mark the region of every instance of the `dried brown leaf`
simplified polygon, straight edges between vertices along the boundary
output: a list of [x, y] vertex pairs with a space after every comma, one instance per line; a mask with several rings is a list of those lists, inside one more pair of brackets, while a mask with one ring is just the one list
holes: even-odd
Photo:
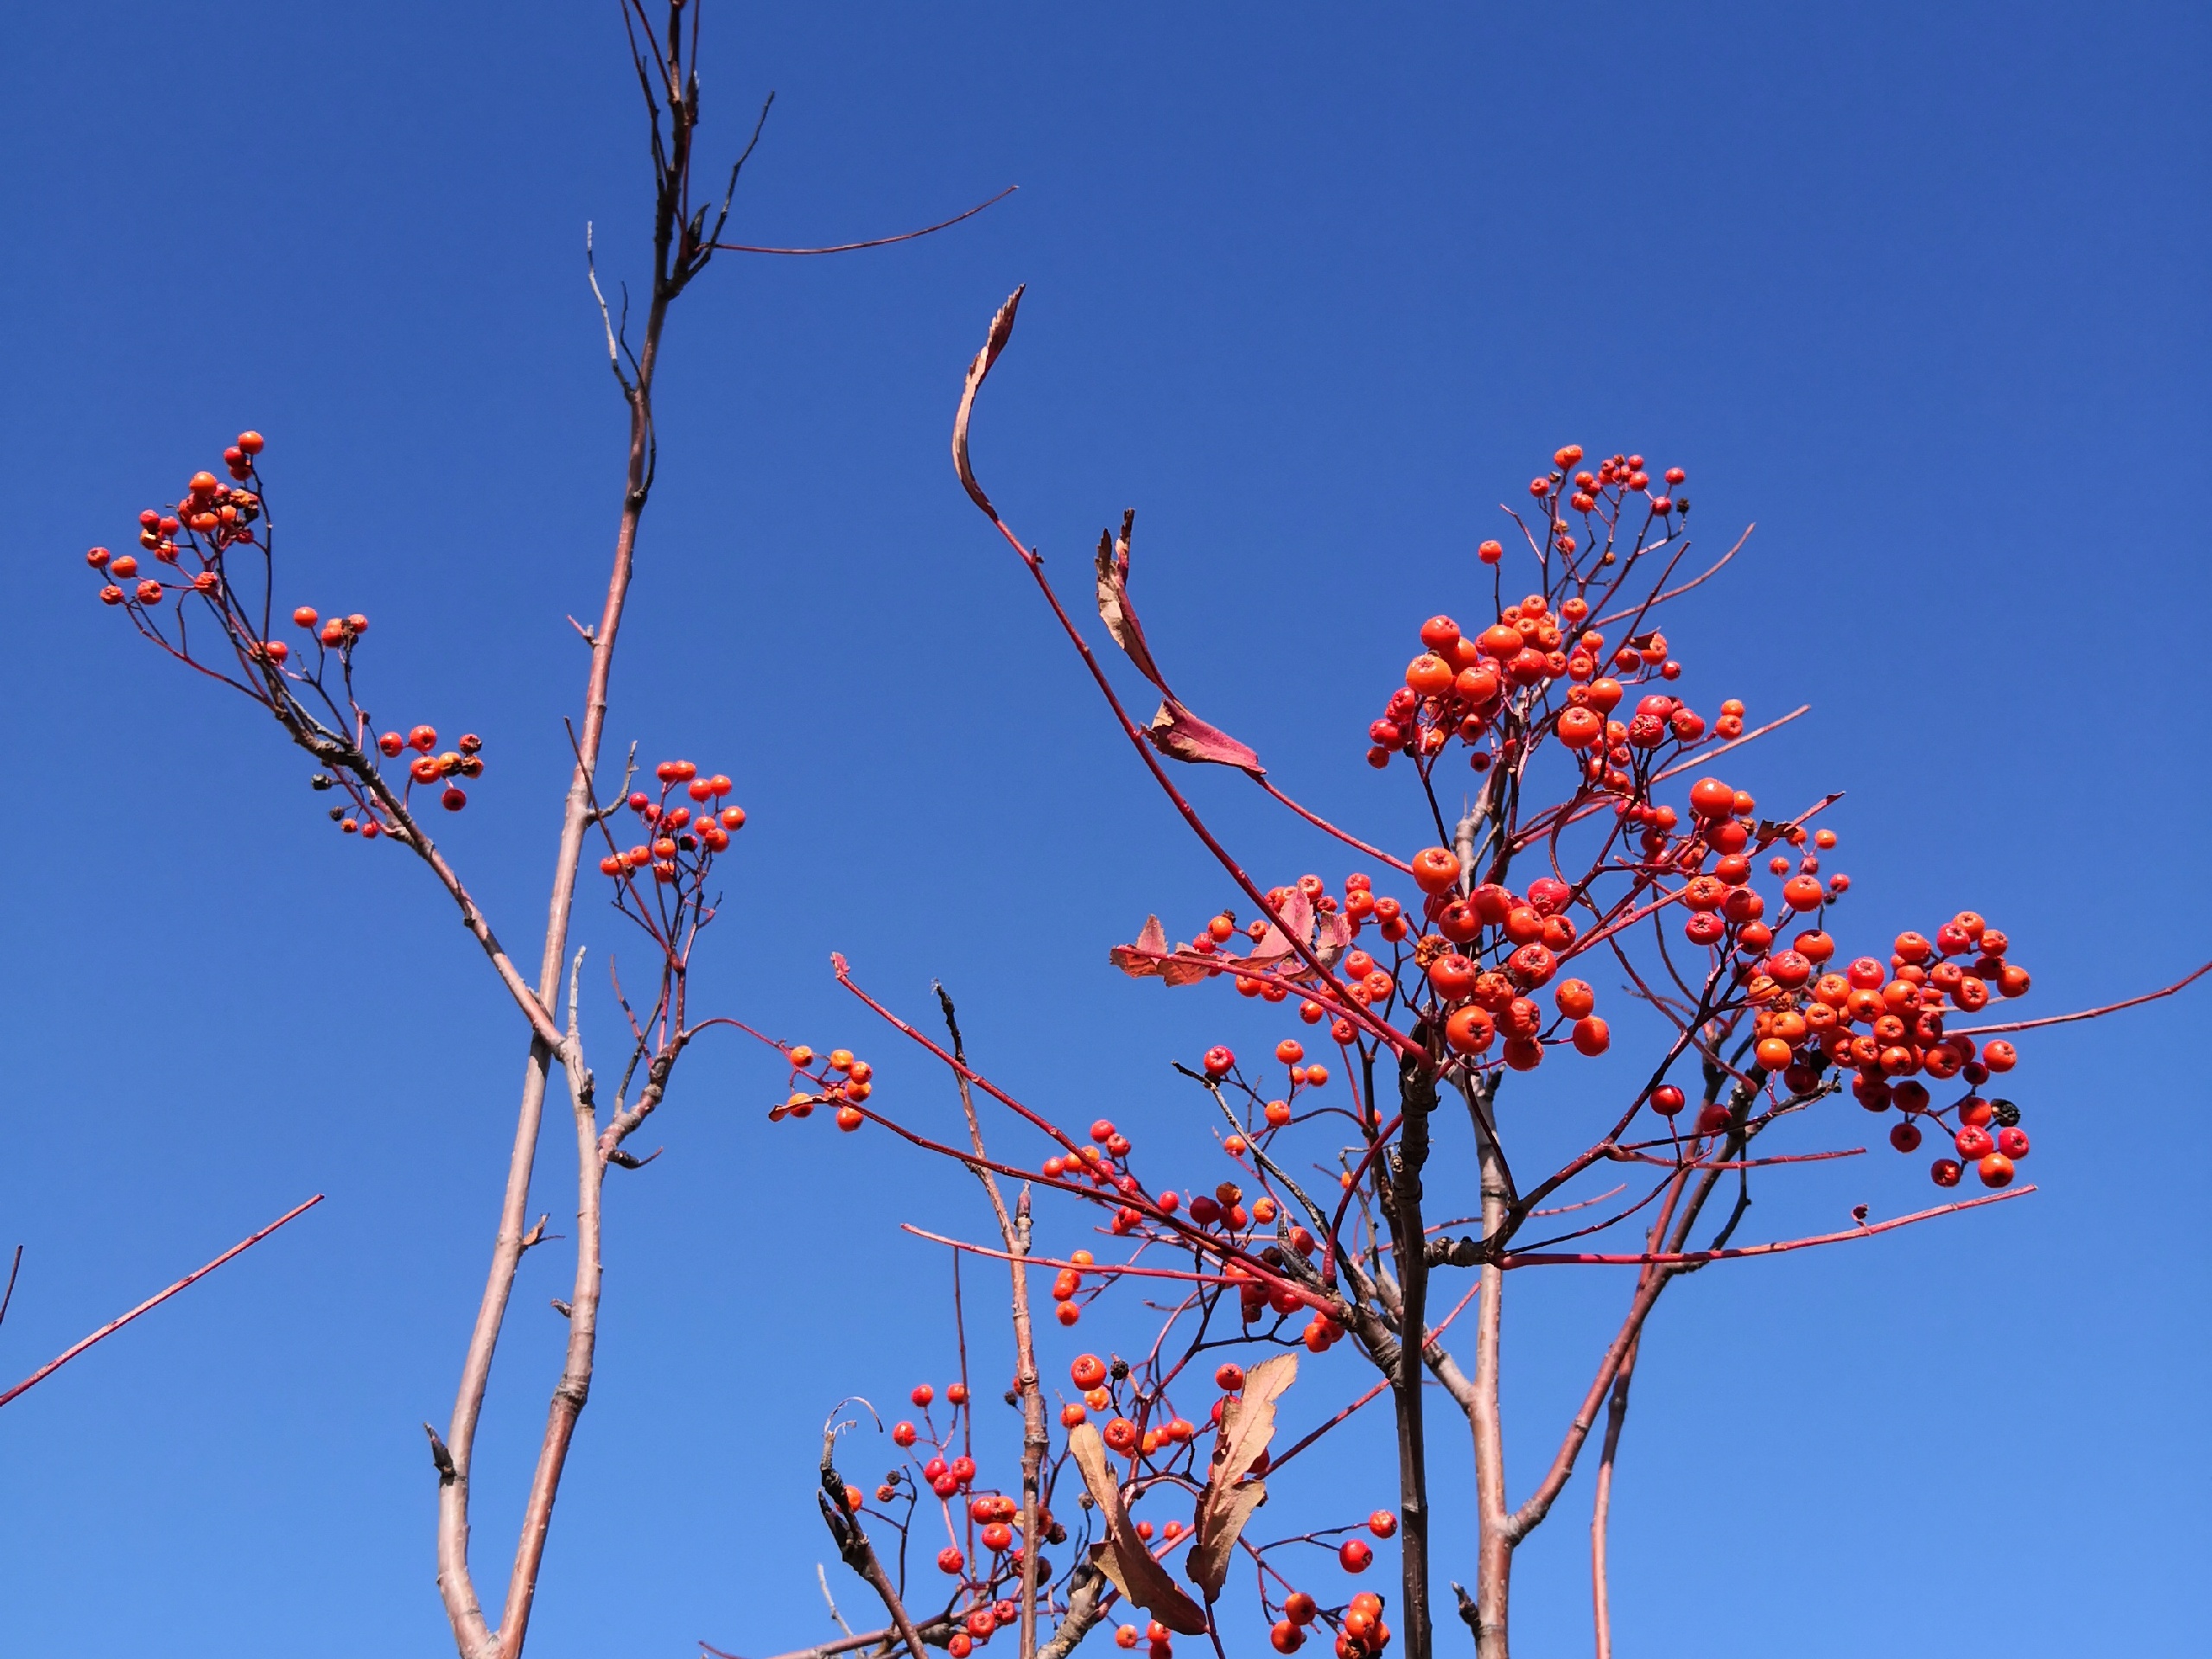
[[1096, 1427], [1085, 1422], [1069, 1431], [1069, 1446], [1089, 1491], [1104, 1519], [1108, 1538], [1092, 1551], [1092, 1562], [1112, 1580], [1125, 1599], [1146, 1611], [1178, 1634], [1203, 1635], [1209, 1626], [1206, 1613], [1180, 1589], [1135, 1535], [1122, 1499], [1120, 1484]]
[[1286, 1351], [1263, 1361], [1247, 1372], [1243, 1392], [1225, 1405], [1209, 1479], [1209, 1488], [1230, 1486], [1249, 1471], [1267, 1447], [1274, 1430], [1275, 1402], [1295, 1379], [1298, 1366], [1295, 1355]]
[[1243, 1393], [1228, 1402], [1224, 1411], [1209, 1478], [1195, 1509], [1193, 1541], [1185, 1565], [1186, 1574], [1201, 1587], [1210, 1603], [1218, 1597], [1234, 1546], [1244, 1525], [1267, 1496], [1262, 1481], [1244, 1479], [1265, 1452], [1274, 1428], [1274, 1402], [1295, 1378], [1297, 1365], [1294, 1354], [1283, 1353], [1262, 1362], [1247, 1373]]
[[986, 377], [1009, 339], [1026, 284], [1017, 288], [995, 315], [985, 345], [969, 366], [953, 430], [952, 451], [958, 476], [969, 496], [986, 514], [996, 521], [998, 514], [975, 478], [969, 461], [969, 429], [974, 402]]
[[1166, 695], [1169, 690], [1149, 648], [1128, 594], [1130, 543], [1135, 511], [1126, 511], [1119, 537], [1103, 530], [1096, 557], [1097, 605], [1109, 634], [1139, 671]]
[[1265, 1483], [1255, 1479], [1243, 1482], [1229, 1492], [1224, 1502], [1214, 1502], [1214, 1489], [1210, 1486], [1201, 1503], [1192, 1542], [1185, 1561], [1186, 1575], [1201, 1588], [1209, 1605], [1219, 1598], [1236, 1541], [1253, 1512], [1268, 1499]]

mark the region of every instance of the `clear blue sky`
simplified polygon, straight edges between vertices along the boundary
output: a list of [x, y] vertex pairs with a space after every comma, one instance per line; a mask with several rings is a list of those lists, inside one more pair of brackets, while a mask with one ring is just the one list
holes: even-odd
[[[1135, 505], [1146, 620], [1192, 703], [1256, 746], [1293, 789], [1415, 845], [1403, 779], [1366, 772], [1361, 735], [1421, 617], [1468, 604], [1467, 549], [1555, 444], [1637, 449], [1688, 466], [1707, 536], [1758, 519], [1752, 554], [1675, 633], [1701, 696], [1817, 710], [1745, 779], [1777, 800], [1839, 788], [1854, 926], [1925, 926], [1969, 903], [2009, 928], [2048, 1012], [2158, 984], [2207, 955], [2206, 787], [2174, 679], [2206, 606], [2208, 22], [2184, 5], [1463, 9], [825, 5], [717, 9], [707, 95], [716, 153], [779, 92], [735, 222], [745, 240], [839, 240], [919, 225], [1018, 181], [1020, 195], [950, 235], [844, 261], [728, 262], [686, 299], [670, 335], [662, 459], [610, 731], [731, 772], [753, 818], [700, 996], [791, 1037], [855, 1040], [917, 1115], [946, 1111], [940, 1078], [864, 1027], [824, 970], [832, 947], [910, 1010], [943, 976], [990, 1071], [1082, 1122], [1103, 1109], [1161, 1143], [1195, 1132], [1166, 1061], [1269, 1030], [1249, 1009], [1120, 981], [1102, 957], [1152, 909], [1186, 926], [1228, 896], [1145, 784], [945, 463], [960, 369], [1016, 281], [1031, 292], [978, 435], [978, 459], [1012, 518], [1071, 575], [1102, 523]], [[296, 755], [241, 703], [184, 681], [93, 602], [80, 561], [248, 423], [264, 430], [298, 597], [371, 613], [378, 712], [486, 734], [490, 771], [448, 842], [512, 941], [533, 937], [582, 656], [562, 615], [596, 605], [617, 504], [621, 426], [582, 274], [587, 219], [609, 276], [641, 270], [641, 129], [613, 3], [463, 8], [140, 4], [10, 11], [1, 192], [12, 646], [0, 659], [11, 779], [0, 1001], [10, 1084], [0, 1243], [29, 1245], [0, 1358], [7, 1379], [315, 1190], [327, 1205], [0, 1414], [0, 1649], [28, 1655], [436, 1654], [448, 1641], [431, 1580], [433, 1478], [418, 1423], [444, 1419], [492, 1230], [523, 1044], [519, 1022], [417, 869], [329, 832]], [[2173, 1410], [2201, 1395], [2209, 1349], [2196, 1000], [2025, 1043], [2035, 1199], [1870, 1244], [1707, 1274], [1674, 1293], [1648, 1340], [1616, 1510], [1624, 1651], [1718, 1656], [2183, 1651], [2200, 1642], [2207, 1454]], [[863, 1138], [761, 1121], [779, 1080], [754, 1050], [704, 1046], [650, 1136], [667, 1154], [611, 1182], [604, 1357], [557, 1519], [533, 1654], [767, 1652], [823, 1634], [809, 1467], [831, 1402], [949, 1375], [944, 1257], [895, 1233], [894, 1218], [981, 1227], [972, 1187]], [[504, 1553], [561, 1339], [552, 1259], [524, 1271], [479, 1465], [479, 1562]], [[1562, 1425], [1621, 1287], [1557, 1278], [1516, 1288], [1516, 1484]], [[1582, 1481], [1521, 1560], [1516, 1624], [1532, 1654], [1585, 1649]], [[1780, 1186], [1751, 1224], [1768, 1236], [1921, 1199], [1919, 1164], [1882, 1155]], [[1202, 791], [1263, 865], [1343, 869], [1212, 778]], [[1332, 1476], [1363, 1510], [1389, 1495], [1376, 1442], [1349, 1441]], [[1445, 1565], [1465, 1563], [1465, 1503], [1445, 1499]], [[540, 1179], [557, 1216], [569, 1179], [555, 1135]]]

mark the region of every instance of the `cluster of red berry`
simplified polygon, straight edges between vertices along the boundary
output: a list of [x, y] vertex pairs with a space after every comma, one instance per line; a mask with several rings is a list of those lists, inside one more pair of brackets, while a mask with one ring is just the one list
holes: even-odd
[[[687, 760], [660, 762], [654, 775], [662, 786], [658, 797], [646, 791], [632, 791], [624, 804], [640, 821], [650, 838], [626, 849], [612, 850], [600, 861], [601, 873], [626, 884], [634, 881], [639, 872], [649, 869], [656, 883], [677, 886], [702, 877], [715, 855], [727, 849], [732, 832], [742, 828], [747, 816], [740, 805], [716, 806], [734, 787], [728, 775], [700, 776], [696, 766]], [[670, 804], [670, 798], [680, 787], [695, 805]]]
[[[397, 760], [411, 750], [416, 757], [408, 763], [406, 779], [399, 792], [402, 805], [408, 805], [416, 785], [438, 789], [440, 804], [448, 812], [464, 810], [468, 798], [456, 779], [480, 777], [483, 770], [482, 740], [474, 733], [462, 734], [454, 749], [434, 754], [439, 737], [435, 728], [419, 724], [404, 734], [397, 730], [382, 733], [376, 741], [377, 752], [385, 759]], [[365, 841], [388, 836], [404, 840], [405, 830], [387, 817], [376, 800], [341, 772], [316, 774], [310, 781], [318, 791], [340, 786], [353, 798], [353, 806], [334, 809], [330, 815], [345, 834], [359, 834]]]
[[[1345, 1606], [1327, 1615], [1337, 1631], [1334, 1650], [1338, 1659], [1371, 1659], [1386, 1650], [1390, 1638], [1389, 1626], [1382, 1620], [1383, 1599], [1373, 1591], [1356, 1593]], [[1306, 1641], [1308, 1628], [1325, 1615], [1310, 1594], [1299, 1590], [1284, 1598], [1281, 1618], [1270, 1627], [1269, 1642], [1275, 1651], [1285, 1655], [1298, 1651]], [[1351, 1539], [1338, 1552], [1349, 1571], [1361, 1571], [1372, 1554], [1362, 1541]], [[1376, 1519], [1389, 1518], [1395, 1532], [1395, 1517], [1379, 1510]], [[1360, 1552], [1360, 1566], [1351, 1565], [1354, 1551]]]
[[[1633, 519], [1639, 499], [1643, 506], [1640, 533], [1647, 533], [1656, 521], [1662, 528], [1690, 508], [1688, 499], [1653, 489], [1643, 456], [1618, 454], [1599, 462], [1596, 471], [1579, 470], [1574, 474], [1565, 505], [1581, 518], [1586, 532], [1599, 531], [1592, 543], [1605, 547], [1600, 563], [1611, 563], [1610, 543], [1622, 526], [1624, 515]], [[1529, 495], [1548, 505], [1549, 540], [1555, 551], [1572, 556], [1580, 544], [1560, 507], [1565, 470], [1584, 461], [1585, 452], [1580, 445], [1568, 445], [1555, 452], [1554, 471], [1530, 480]], [[1686, 482], [1686, 473], [1679, 467], [1667, 468], [1662, 478], [1669, 492]], [[1497, 563], [1503, 550], [1486, 543], [1481, 553], [1486, 563]]]
[[[176, 569], [178, 579], [170, 582], [151, 575], [140, 577], [141, 564], [134, 554], [113, 555], [106, 547], [92, 547], [86, 555], [87, 565], [107, 580], [98, 593], [102, 603], [134, 608], [158, 607], [169, 591], [214, 594], [222, 587], [221, 554], [231, 546], [255, 543], [253, 526], [263, 512], [261, 499], [253, 490], [226, 487], [212, 473], [194, 474], [177, 504], [141, 512], [139, 545], [159, 563]], [[227, 470], [239, 485], [252, 481], [253, 458], [265, 447], [260, 434], [248, 431], [224, 453]], [[195, 568], [187, 572], [182, 561], [188, 553]]]
[[658, 791], [630, 790], [620, 803], [639, 823], [646, 839], [624, 848], [609, 826], [613, 808], [596, 815], [607, 850], [599, 861], [600, 871], [615, 882], [615, 906], [659, 942], [673, 968], [687, 961], [690, 940], [715, 913], [706, 889], [715, 861], [747, 820], [742, 807], [723, 804], [734, 786], [727, 774], [703, 775], [691, 760], [661, 761], [653, 770]]
[[[1217, 1392], [1202, 1421], [1195, 1423], [1173, 1412], [1165, 1389], [1136, 1389], [1131, 1367], [1085, 1352], [1071, 1362], [1069, 1376], [1080, 1395], [1062, 1406], [1060, 1421], [1070, 1429], [1096, 1414], [1107, 1416], [1099, 1432], [1106, 1446], [1128, 1461], [1137, 1496], [1130, 1501], [1133, 1517], [1142, 1499], [1155, 1491], [1175, 1496], [1186, 1492], [1185, 1482], [1203, 1482], [1208, 1463], [1198, 1448], [1219, 1431], [1227, 1406], [1246, 1386], [1243, 1367], [1224, 1361], [1211, 1374]], [[1270, 1635], [1278, 1652], [1294, 1652], [1306, 1640], [1306, 1627], [1323, 1618], [1338, 1631], [1338, 1652], [1348, 1659], [1380, 1654], [1389, 1640], [1377, 1598], [1363, 1592], [1346, 1607], [1324, 1611], [1309, 1592], [1290, 1590]], [[1193, 1528], [1174, 1518], [1156, 1525], [1148, 1518], [1134, 1519], [1135, 1535], [1161, 1556], [1190, 1538]], [[1398, 1517], [1390, 1510], [1379, 1509], [1360, 1523], [1300, 1536], [1297, 1543], [1363, 1531], [1384, 1541], [1395, 1535]], [[1154, 1659], [1172, 1651], [1172, 1632], [1155, 1621], [1141, 1634], [1135, 1624], [1118, 1627], [1116, 1642], [1126, 1649], [1147, 1642]], [[1349, 1573], [1363, 1573], [1374, 1560], [1373, 1548], [1364, 1537], [1345, 1536], [1334, 1551], [1339, 1566]], [[1253, 1477], [1265, 1476], [1271, 1464], [1263, 1448], [1250, 1467]], [[1287, 1588], [1270, 1563], [1264, 1579]]]
[[770, 1121], [808, 1118], [817, 1105], [829, 1104], [835, 1107], [835, 1121], [841, 1130], [849, 1133], [859, 1128], [867, 1117], [860, 1107], [873, 1093], [873, 1065], [842, 1047], [819, 1057], [810, 1046], [801, 1044], [783, 1048], [791, 1069], [793, 1084], [804, 1080], [814, 1085], [811, 1089], [793, 1089], [784, 1103], [771, 1109]]
[[[901, 1420], [892, 1429], [893, 1442], [907, 1454], [906, 1465], [889, 1471], [873, 1492], [876, 1505], [891, 1505], [905, 1499], [905, 1515], [875, 1511], [905, 1535], [912, 1524], [914, 1510], [925, 1492], [938, 1501], [948, 1535], [954, 1537], [934, 1558], [940, 1572], [958, 1581], [946, 1650], [961, 1659], [1019, 1619], [1019, 1606], [1006, 1592], [1020, 1586], [1027, 1549], [1020, 1535], [1020, 1503], [1002, 1491], [978, 1486], [978, 1467], [973, 1457], [952, 1449], [969, 1438], [970, 1397], [966, 1384], [954, 1382], [944, 1392], [953, 1414], [945, 1429], [938, 1431], [931, 1411], [938, 1394], [933, 1385], [923, 1382], [911, 1389], [910, 1399], [924, 1414], [924, 1426]], [[1049, 1602], [1054, 1568], [1041, 1549], [1066, 1541], [1067, 1531], [1041, 1503], [1038, 1516], [1038, 1581]], [[861, 1514], [868, 1498], [858, 1487], [846, 1486], [848, 1510]], [[957, 1541], [963, 1519], [967, 1549]]]
[[1568, 683], [1549, 728], [1562, 747], [1575, 753], [1595, 786], [1618, 795], [1636, 794], [1662, 749], [1676, 753], [1712, 735], [1726, 740], [1742, 735], [1745, 709], [1739, 700], [1726, 700], [1711, 723], [1676, 696], [1655, 690], [1640, 698], [1625, 719], [1614, 718], [1632, 684], [1677, 679], [1682, 671], [1663, 634], [1655, 631], [1630, 638], [1606, 657], [1607, 638], [1600, 630], [1585, 626], [1591, 607], [1579, 594], [1560, 602], [1556, 614], [1540, 593], [1503, 607], [1497, 623], [1468, 638], [1449, 615], [1433, 615], [1420, 629], [1423, 647], [1368, 731], [1370, 765], [1385, 768], [1395, 753], [1406, 753], [1427, 768], [1454, 738], [1466, 747], [1475, 772], [1512, 762], [1523, 747], [1541, 740], [1545, 724], [1525, 696], [1541, 697], [1562, 679]]
[[[194, 475], [176, 504], [141, 512], [140, 547], [177, 574], [173, 582], [140, 576], [139, 559], [95, 547], [86, 556], [91, 567], [111, 579], [99, 593], [104, 602], [125, 608], [143, 634], [175, 656], [275, 710], [296, 741], [314, 752], [325, 768], [309, 779], [316, 791], [341, 790], [349, 800], [328, 813], [341, 831], [367, 839], [408, 839], [394, 812], [406, 808], [415, 786], [435, 789], [444, 810], [460, 811], [468, 800], [461, 782], [482, 772], [481, 739], [465, 734], [453, 750], [434, 754], [438, 735], [429, 725], [385, 733], [370, 743], [371, 717], [354, 698], [352, 657], [371, 625], [364, 613], [324, 615], [310, 605], [296, 607], [289, 620], [308, 636], [303, 652], [273, 634], [270, 597], [273, 546], [256, 459], [266, 448], [261, 434], [247, 430], [222, 452], [230, 486], [206, 470]], [[182, 605], [168, 628], [154, 613], [169, 591], [198, 595], [232, 654], [229, 666], [193, 650]], [[386, 791], [379, 760], [397, 760], [412, 749], [405, 782]], [[260, 554], [242, 575], [226, 561], [243, 547]], [[324, 674], [334, 663], [340, 672], [327, 684]]]
[[[1891, 1131], [1891, 1144], [1903, 1153], [1917, 1150], [1923, 1138], [1916, 1118], [1959, 1113], [1955, 1147], [1992, 1189], [2008, 1185], [2029, 1144], [2012, 1103], [1983, 1101], [1972, 1091], [2018, 1063], [2012, 1044], [1945, 1033], [1948, 1012], [1977, 1013], [1994, 996], [2018, 997], [2031, 986], [2028, 971], [2005, 958], [2010, 941], [1974, 912], [1962, 912], [1929, 938], [1911, 931], [1897, 935], [1886, 963], [1872, 957], [1857, 957], [1840, 971], [1824, 970], [1835, 948], [1824, 931], [1800, 934], [1794, 946], [1756, 963], [1745, 991], [1754, 1009], [1754, 1056], [1761, 1069], [1781, 1072], [1785, 1086], [1802, 1095], [1812, 1090], [1828, 1065], [1853, 1069], [1853, 1096], [1871, 1112], [1898, 1109], [1906, 1117]], [[1933, 1111], [1923, 1076], [1940, 1084], [1959, 1079], [1967, 1094], [1951, 1107]], [[1942, 1158], [1930, 1172], [1938, 1185], [1955, 1185], [1962, 1172], [1959, 1162]]]

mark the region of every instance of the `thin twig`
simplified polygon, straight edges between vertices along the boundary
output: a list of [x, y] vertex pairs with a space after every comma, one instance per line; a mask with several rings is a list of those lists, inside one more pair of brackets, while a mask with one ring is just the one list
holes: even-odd
[[715, 251], [722, 251], [800, 257], [830, 254], [886, 246], [932, 234], [971, 218], [1015, 192], [1020, 187], [1011, 185], [995, 196], [950, 219], [920, 229], [892, 236], [840, 245], [805, 247], [788, 247], [730, 244], [716, 241], [709, 245]]
[[[162, 1291], [79, 1341], [11, 1389], [0, 1395], [0, 1407], [3, 1407], [80, 1354], [237, 1256], [321, 1201], [325, 1195], [318, 1193]], [[14, 1287], [11, 1272], [10, 1291]]]

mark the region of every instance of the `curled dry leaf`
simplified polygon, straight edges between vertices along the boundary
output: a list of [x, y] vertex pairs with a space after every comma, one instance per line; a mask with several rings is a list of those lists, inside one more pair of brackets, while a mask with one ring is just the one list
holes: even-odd
[[958, 476], [969, 495], [986, 514], [996, 521], [998, 514], [975, 478], [969, 456], [969, 428], [975, 399], [986, 377], [1010, 338], [1019, 305], [1027, 284], [1017, 288], [995, 315], [985, 345], [969, 366], [952, 436], [952, 451]]
[[1100, 614], [1111, 637], [1141, 673], [1165, 694], [1168, 689], [1152, 655], [1128, 598], [1129, 550], [1135, 510], [1126, 511], [1119, 537], [1103, 530], [1096, 558], [1097, 602]]
[[1170, 987], [1190, 983], [1206, 976], [1210, 968], [1205, 964], [1183, 959], [1169, 948], [1158, 917], [1151, 915], [1135, 943], [1111, 947], [1109, 961], [1133, 978], [1159, 976]]
[[1206, 1613], [1175, 1583], [1135, 1535], [1122, 1499], [1120, 1484], [1096, 1427], [1085, 1422], [1070, 1430], [1068, 1443], [1089, 1491], [1104, 1519], [1108, 1538], [1092, 1550], [1092, 1561], [1114, 1584], [1124, 1599], [1150, 1613], [1171, 1630], [1184, 1635], [1202, 1635], [1209, 1629]]
[[1263, 1362], [1247, 1373], [1243, 1392], [1225, 1406], [1206, 1486], [1200, 1494], [1194, 1518], [1193, 1540], [1186, 1561], [1186, 1574], [1204, 1591], [1209, 1603], [1218, 1598], [1236, 1541], [1252, 1513], [1267, 1499], [1263, 1481], [1245, 1478], [1266, 1451], [1275, 1426], [1274, 1402], [1296, 1377], [1296, 1356], [1283, 1352]]
[[1109, 633], [1133, 664], [1162, 694], [1161, 706], [1146, 731], [1148, 739], [1161, 753], [1185, 762], [1230, 765], [1258, 778], [1265, 773], [1255, 751], [1195, 715], [1173, 693], [1151, 652], [1128, 593], [1134, 511], [1126, 512], [1119, 536], [1103, 531], [1096, 559], [1097, 607]]

